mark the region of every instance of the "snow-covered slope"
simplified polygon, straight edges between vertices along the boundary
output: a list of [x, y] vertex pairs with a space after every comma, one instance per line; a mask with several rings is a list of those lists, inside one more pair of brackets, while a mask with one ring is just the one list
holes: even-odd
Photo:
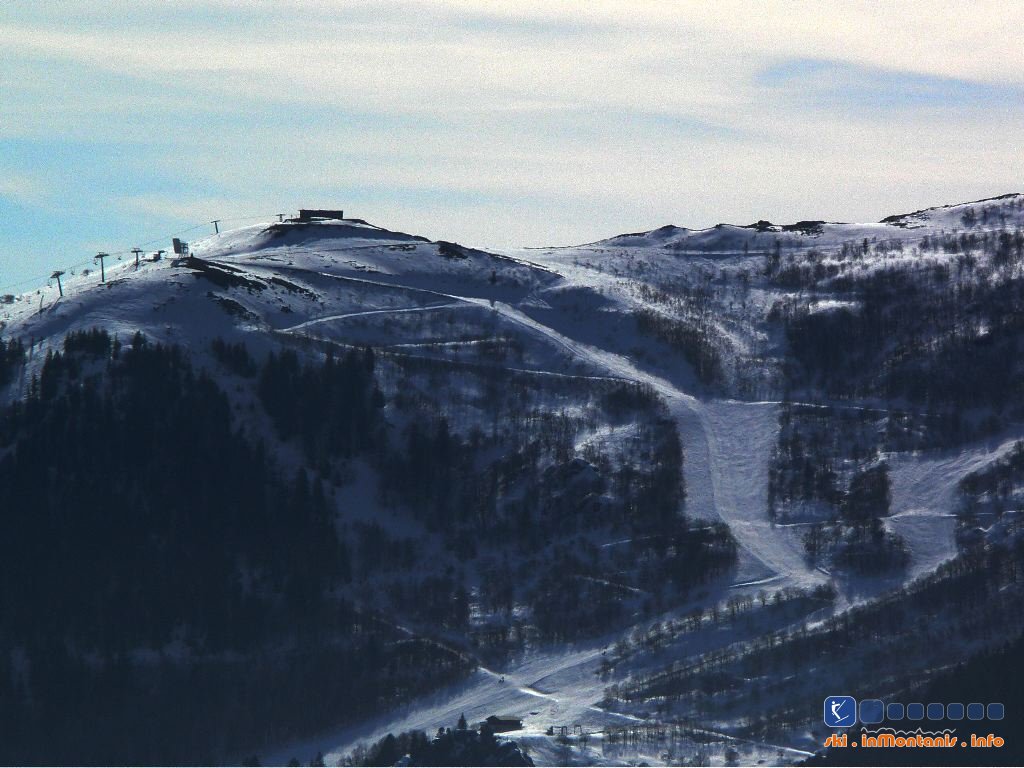
[[[207, 362], [214, 338], [243, 342], [257, 354], [286, 344], [314, 350], [316, 344], [367, 345], [444, 365], [491, 366], [543, 376], [638, 382], [660, 398], [682, 441], [686, 498], [680, 514], [728, 525], [739, 547], [739, 566], [730, 577], [652, 615], [668, 623], [698, 609], [717, 612], [731, 599], [752, 598], [761, 591], [810, 590], [833, 584], [839, 596], [831, 611], [864, 602], [926, 574], [956, 555], [954, 501], [958, 480], [1006, 453], [1017, 433], [1012, 427], [996, 445], [986, 440], [937, 452], [917, 449], [886, 452], [893, 497], [885, 526], [908, 542], [910, 565], [890, 579], [868, 580], [810, 562], [805, 551], [803, 523], [775, 524], [768, 514], [771, 473], [777, 464], [781, 421], [792, 405], [787, 396], [788, 340], [777, 319], [798, 304], [809, 314], [857, 311], [861, 301], [851, 290], [821, 283], [809, 289], [787, 281], [786, 268], [818, 270], [822, 280], [935, 264], [953, 269], [964, 251], [930, 247], [967, 234], [992, 242], [1024, 223], [1024, 196], [1014, 195], [885, 218], [881, 223], [848, 224], [808, 221], [782, 227], [768, 223], [694, 230], [669, 226], [572, 248], [533, 249], [495, 253], [395, 232], [357, 220], [269, 223], [220, 234], [192, 243], [192, 257], [108, 264], [105, 284], [96, 271], [64, 276], [62, 298], [54, 286], [0, 307], [0, 334], [22, 339], [29, 350], [28, 362], [0, 396], [0, 403], [25, 397], [49, 350], [58, 350], [66, 333], [98, 326], [125, 339], [139, 331], [158, 341], [182, 345]], [[645, 667], [639, 660], [610, 679], [599, 675], [603, 659], [623, 631], [572, 646], [536, 646], [496, 670], [481, 666], [468, 680], [367, 723], [356, 724], [300, 744], [282, 744], [270, 759], [307, 758], [320, 749], [333, 761], [357, 745], [395, 731], [451, 725], [462, 712], [472, 721], [500, 712], [524, 717], [524, 738], [541, 761], [559, 759], [545, 733], [550, 726], [584, 724], [594, 731], [636, 721], [635, 715], [600, 708], [607, 686]], [[743, 633], [711, 627], [672, 647], [676, 662], [729, 645]], [[861, 404], [816, 402], [815, 407], [867, 407], [889, 418], [904, 406], [865, 396]], [[774, 758], [778, 743], [764, 742], [757, 753]], [[511, 349], [496, 356], [491, 343], [499, 339]], [[599, 755], [581, 748], [579, 758], [600, 761]], [[649, 614], [632, 632], [644, 631], [652, 620]]]
[[588, 247], [654, 247], [689, 253], [735, 254], [775, 247], [776, 242], [785, 248], [814, 247], [822, 249], [839, 247], [845, 242], [866, 238], [897, 238], [906, 243], [915, 242], [921, 235], [943, 231], [997, 230], [1020, 223], [1019, 203], [1023, 195], [1016, 193], [971, 202], [933, 207], [909, 213], [888, 216], [877, 223], [849, 223], [807, 220], [781, 225], [764, 220], [745, 225], [721, 224], [705, 229], [693, 229], [668, 225], [650, 231], [619, 235], [593, 243]]

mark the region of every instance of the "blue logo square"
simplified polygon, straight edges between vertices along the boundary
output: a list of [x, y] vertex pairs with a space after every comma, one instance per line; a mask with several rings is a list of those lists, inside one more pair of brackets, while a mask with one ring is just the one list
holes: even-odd
[[888, 720], [897, 721], [904, 719], [904, 705], [901, 703], [888, 703], [886, 710], [886, 716]]
[[967, 707], [967, 718], [970, 720], [980, 720], [984, 718], [985, 708], [983, 704], [979, 703], [970, 703]]
[[951, 720], [963, 720], [965, 713], [965, 706], [961, 703], [949, 703], [946, 708], [947, 714], [947, 718]]
[[830, 696], [824, 700], [824, 722], [827, 727], [850, 727], [855, 725], [857, 717], [857, 702], [852, 696]]
[[860, 721], [864, 724], [874, 724], [881, 723], [884, 718], [884, 705], [882, 701], [875, 699], [869, 699], [860, 701], [859, 712]]
[[1002, 720], [1005, 714], [1004, 705], [1001, 703], [989, 703], [987, 709], [988, 719], [993, 720]]
[[929, 703], [927, 707], [927, 716], [929, 720], [941, 720], [944, 716], [944, 705], [941, 703]]
[[906, 705], [906, 715], [909, 720], [920, 720], [924, 718], [924, 705], [920, 703], [911, 703]]

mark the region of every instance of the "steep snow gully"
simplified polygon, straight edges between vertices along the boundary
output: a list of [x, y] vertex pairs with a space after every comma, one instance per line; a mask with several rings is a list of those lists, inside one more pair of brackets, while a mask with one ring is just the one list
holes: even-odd
[[[742, 560], [738, 577], [740, 583], [772, 581], [774, 586], [813, 586], [826, 580], [826, 576], [808, 567], [796, 536], [787, 531], [773, 530], [766, 515], [769, 457], [778, 433], [778, 404], [699, 399], [679, 389], [667, 380], [642, 370], [624, 356], [576, 341], [552, 326], [542, 324], [522, 311], [505, 303], [495, 302], [492, 307], [507, 319], [548, 338], [582, 359], [616, 377], [647, 384], [664, 399], [676, 423], [684, 450], [684, 473], [687, 495], [686, 506], [689, 516], [711, 519], [717, 517], [729, 525], [746, 557]], [[465, 301], [491, 305], [483, 300], [462, 297]]]
[[[575, 359], [586, 362], [610, 376], [649, 385], [665, 401], [676, 424], [683, 446], [687, 512], [690, 516], [712, 520], [716, 517], [729, 525], [742, 551], [736, 586], [771, 583], [774, 589], [784, 586], [810, 587], [827, 580], [827, 576], [807, 566], [796, 531], [774, 529], [766, 516], [769, 456], [778, 433], [778, 404], [770, 402], [746, 402], [726, 400], [701, 400], [683, 391], [665, 379], [645, 371], [624, 356], [575, 340], [560, 328], [540, 322], [522, 310], [507, 303], [484, 298], [429, 291], [440, 301], [424, 307], [345, 314], [312, 319], [284, 331], [301, 333], [316, 326], [356, 315], [410, 312], [472, 304], [492, 310], [514, 324], [562, 348]], [[357, 282], [379, 284], [372, 280], [345, 278]], [[555, 322], [560, 315], [548, 313], [545, 318]]]

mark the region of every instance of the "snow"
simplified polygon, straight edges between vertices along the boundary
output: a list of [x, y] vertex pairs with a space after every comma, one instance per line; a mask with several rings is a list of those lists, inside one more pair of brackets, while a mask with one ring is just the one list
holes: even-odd
[[[647, 383], [665, 399], [678, 427], [685, 454], [684, 468], [688, 514], [720, 519], [729, 524], [744, 553], [736, 579], [736, 588], [753, 592], [769, 584], [774, 590], [785, 586], [810, 587], [826, 581], [825, 575], [807, 566], [794, 531], [781, 527], [773, 529], [765, 514], [768, 460], [778, 432], [778, 404], [773, 402], [701, 401], [662, 378], [643, 371], [626, 357], [574, 339], [506, 302], [448, 294], [447, 298], [489, 308], [539, 338], [556, 345], [609, 376]], [[502, 672], [506, 683], [494, 682], [500, 674], [479, 670], [467, 683], [371, 723], [348, 728], [315, 741], [286, 748], [271, 759], [287, 760], [293, 753], [324, 751], [330, 760], [347, 753], [359, 742], [372, 742], [388, 734], [416, 728], [431, 732], [440, 725], [453, 724], [463, 712], [471, 722], [500, 711], [523, 716], [526, 733], [539, 737], [549, 726], [583, 723], [593, 727], [630, 721], [632, 716], [606, 712], [597, 708], [606, 684], [596, 676], [601, 650], [592, 646], [566, 653], [559, 650], [538, 654]]]
[[826, 300], [821, 300], [812, 302], [809, 307], [809, 312], [814, 313], [830, 312], [842, 309], [849, 310], [856, 310], [859, 306], [858, 302], [830, 299]]
[[[706, 436], [715, 459], [716, 501], [717, 512], [729, 526], [739, 543], [777, 579], [772, 586], [793, 586], [810, 588], [826, 581], [825, 575], [807, 565], [802, 544], [795, 528], [772, 526], [767, 517], [768, 464], [770, 453], [777, 441], [779, 404], [773, 403], [752, 403], [729, 401], [705, 403], [703, 409]], [[758, 575], [751, 573], [747, 578], [756, 579]]]
[[508, 734], [513, 738], [528, 734], [542, 736], [549, 726], [583, 723], [593, 727], [628, 722], [633, 718], [606, 713], [592, 705], [603, 696], [604, 683], [595, 675], [603, 649], [599, 644], [576, 649], [531, 657], [504, 671], [495, 671], [480, 667], [464, 683], [449, 687], [386, 716], [297, 744], [288, 745], [265, 756], [267, 764], [285, 764], [293, 755], [303, 759], [322, 750], [328, 764], [333, 764], [360, 743], [373, 743], [388, 734], [417, 729], [433, 734], [439, 726], [453, 727], [462, 713], [470, 723], [478, 722], [493, 714], [510, 714], [524, 718], [524, 731]]
[[911, 550], [911, 576], [916, 577], [927, 573], [956, 554], [954, 535], [958, 505], [958, 484], [966, 475], [979, 470], [1007, 454], [1024, 435], [1016, 434], [1011, 436], [1003, 435], [958, 449], [918, 455], [895, 454], [888, 457], [892, 487], [891, 516], [886, 525], [904, 537]]
[[[108, 263], [106, 286], [96, 273], [64, 276], [64, 298], [48, 288], [0, 308], [4, 335], [35, 341], [28, 369], [0, 398], [22, 397], [46, 353], [69, 331], [99, 326], [125, 338], [139, 329], [155, 340], [184, 343], [202, 356], [214, 337], [246, 341], [256, 352], [282, 338], [328, 339], [353, 344], [371, 343], [451, 360], [472, 360], [477, 342], [503, 334], [523, 344], [523, 359], [507, 367], [545, 374], [608, 377], [647, 384], [664, 402], [684, 445], [685, 511], [689, 516], [726, 522], [740, 547], [740, 562], [731, 582], [694, 597], [695, 604], [710, 605], [731, 593], [754, 594], [760, 589], [809, 588], [831, 581], [830, 575], [807, 565], [797, 525], [772, 525], [767, 516], [768, 466], [779, 433], [779, 402], [754, 395], [738, 398], [709, 395], [679, 355], [635, 333], [631, 318], [637, 308], [672, 314], [680, 309], [637, 293], [640, 281], [672, 296], [689, 287], [745, 271], [755, 275], [777, 242], [786, 254], [831, 249], [867, 238], [903, 238], [910, 246], [938, 227], [953, 228], [964, 218], [965, 205], [927, 210], [879, 224], [823, 224], [807, 228], [719, 226], [702, 231], [668, 227], [573, 248], [490, 253], [461, 247], [454, 256], [436, 243], [353, 220], [283, 228], [269, 223], [223, 233], [192, 243], [193, 253], [263, 288], [226, 288], [199, 277], [181, 261]], [[471, 723], [498, 712], [524, 717], [524, 732], [510, 735], [529, 745], [539, 763], [562, 759], [544, 733], [549, 726], [584, 724], [591, 730], [634, 722], [635, 716], [599, 709], [607, 683], [596, 674], [603, 656], [619, 634], [576, 646], [540, 648], [501, 671], [479, 667], [468, 679], [381, 716], [261, 756], [264, 762], [283, 763], [293, 756], [306, 760], [320, 750], [331, 764], [355, 746], [400, 731], [452, 726], [463, 713]], [[885, 524], [904, 537], [911, 550], [911, 567], [893, 584], [846, 584], [840, 607], [924, 574], [955, 555], [956, 486], [962, 477], [1006, 453], [1019, 435], [1006, 436], [955, 451], [887, 456], [892, 484], [892, 515]], [[749, 362], [773, 343], [764, 330], [764, 316], [783, 293], [755, 285], [730, 306], [718, 306], [713, 329], [732, 377], [770, 380], [775, 373], [768, 363]], [[372, 503], [371, 482], [362, 468], [352, 489], [367, 515]], [[829, 297], [810, 301], [811, 313], [857, 308], [855, 302]], [[677, 653], [691, 653], [729, 644], [733, 634], [710, 635]], [[592, 434], [589, 441], [629, 441], [629, 426]], [[218, 296], [252, 314], [248, 319], [232, 316]], [[585, 753], [596, 763], [604, 759], [595, 746]]]

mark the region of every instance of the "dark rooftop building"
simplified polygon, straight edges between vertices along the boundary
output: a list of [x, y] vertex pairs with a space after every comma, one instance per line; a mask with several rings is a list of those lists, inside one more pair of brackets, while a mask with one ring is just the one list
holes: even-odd
[[490, 715], [481, 725], [487, 724], [493, 732], [497, 733], [520, 730], [523, 726], [522, 719], [511, 715]]
[[344, 219], [344, 214], [343, 210], [320, 209], [299, 209], [298, 221], [310, 221], [315, 218], [328, 219], [335, 219], [340, 220]]

